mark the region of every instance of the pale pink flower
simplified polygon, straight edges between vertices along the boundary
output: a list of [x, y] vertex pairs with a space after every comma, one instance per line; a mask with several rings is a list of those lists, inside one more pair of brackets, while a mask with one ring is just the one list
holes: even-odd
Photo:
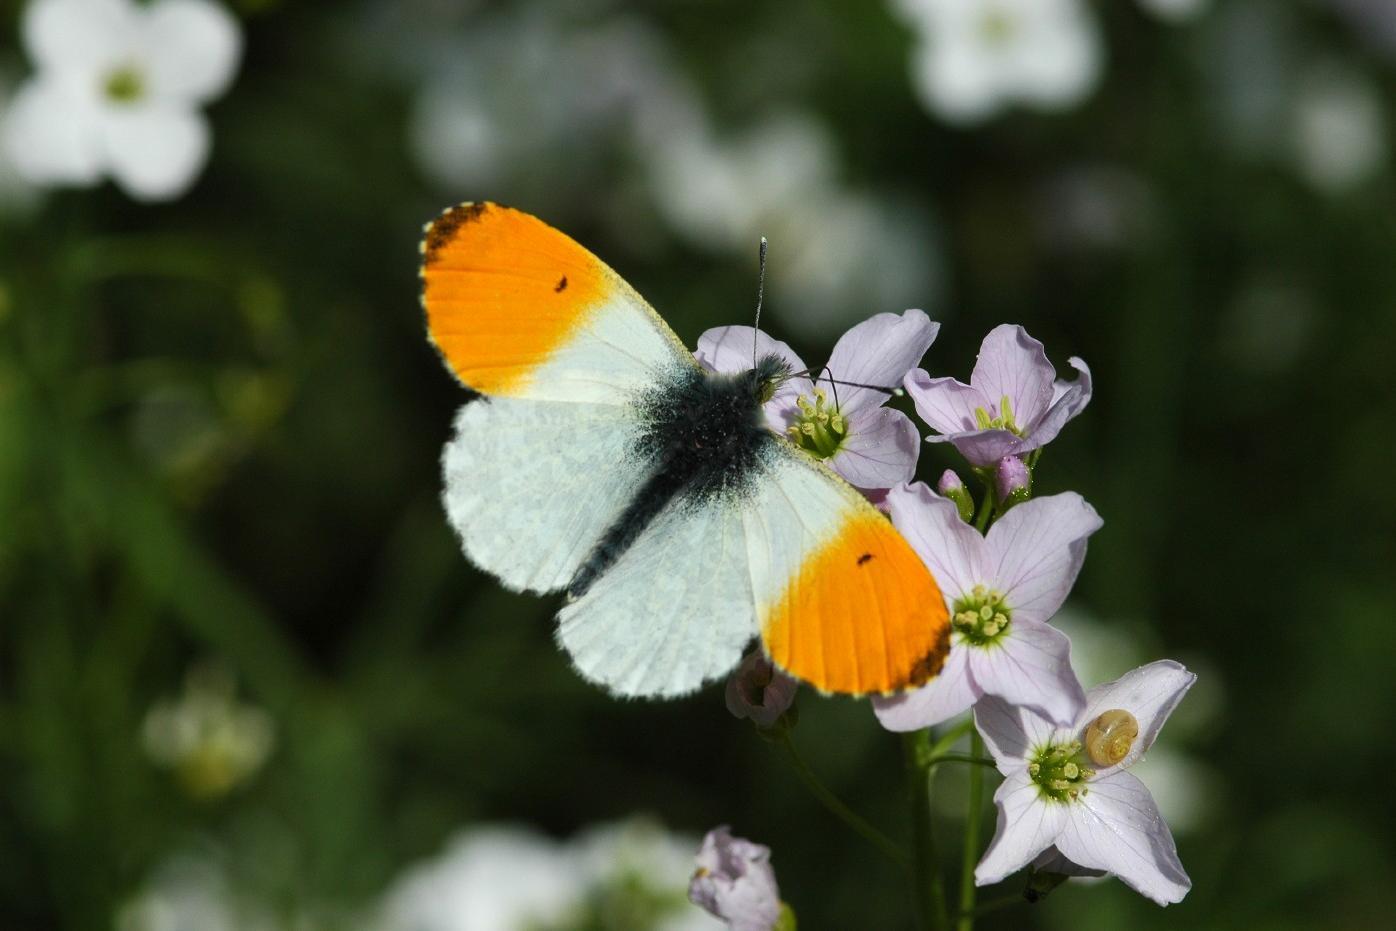
[[996, 834], [975, 872], [978, 885], [995, 884], [1032, 862], [1040, 869], [1072, 875], [1091, 875], [1096, 871], [1112, 873], [1138, 892], [1162, 905], [1181, 901], [1191, 884], [1178, 858], [1173, 838], [1147, 788], [1128, 769], [1150, 749], [1164, 723], [1197, 677], [1175, 661], [1162, 660], [1135, 669], [1115, 681], [1090, 689], [1085, 707], [1066, 728], [1055, 724], [1032, 710], [989, 697], [975, 706], [975, 722], [1004, 779], [994, 797], [999, 811]]
[[1066, 635], [1047, 624], [1067, 597], [1085, 558], [1087, 538], [1103, 525], [1095, 510], [1075, 492], [1028, 500], [1004, 514], [984, 536], [961, 519], [955, 504], [920, 483], [892, 488], [886, 501], [894, 523], [935, 576], [952, 617], [951, 649], [940, 674], [920, 689], [897, 696], [873, 698], [874, 709], [883, 726], [894, 731], [919, 730], [963, 713], [984, 695], [996, 695], [1011, 703], [1031, 706], [1054, 721], [1072, 722], [1084, 703], [1084, 693], [1070, 665], [1070, 644]]
[[734, 326], [710, 329], [699, 338], [696, 356], [701, 363], [715, 371], [740, 372], [752, 369], [754, 356], [777, 355], [789, 364], [793, 376], [781, 384], [764, 407], [768, 426], [818, 457], [859, 489], [885, 489], [913, 477], [920, 446], [917, 426], [901, 412], [883, 406], [890, 396], [886, 391], [854, 387], [850, 383], [897, 389], [934, 340], [940, 327], [919, 310], [909, 310], [902, 314], [880, 313], [851, 328], [836, 343], [827, 367], [814, 373], [788, 345], [750, 327]]
[[780, 917], [782, 908], [774, 871], [771, 865], [769, 848], [732, 835], [728, 826], [721, 826], [706, 834], [697, 857], [697, 869], [690, 883], [689, 897], [692, 902], [724, 921], [735, 931], [772, 931]]
[[985, 337], [968, 386], [950, 377], [932, 378], [925, 370], [917, 369], [908, 374], [904, 383], [920, 417], [940, 435], [928, 437], [928, 442], [950, 442], [976, 467], [991, 468], [1006, 456], [1020, 456], [1046, 445], [1089, 403], [1092, 388], [1089, 368], [1080, 358], [1070, 357], [1069, 364], [1081, 374], [1075, 382], [1055, 381], [1056, 371], [1047, 358], [1043, 345], [1018, 325], [999, 325]]
[[728, 710], [739, 719], [750, 719], [760, 728], [771, 728], [792, 705], [798, 688], [798, 682], [777, 670], [758, 648], [747, 655], [730, 676], [726, 686], [725, 699]]

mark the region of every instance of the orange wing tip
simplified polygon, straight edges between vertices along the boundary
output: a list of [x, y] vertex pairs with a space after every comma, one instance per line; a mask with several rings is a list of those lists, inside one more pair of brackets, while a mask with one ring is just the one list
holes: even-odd
[[779, 669], [822, 692], [851, 695], [894, 694], [922, 686], [940, 673], [949, 651], [949, 617], [938, 584], [911, 547], [880, 513], [859, 510], [825, 544], [809, 554], [764, 618], [761, 636], [768, 656]]
[[445, 209], [436, 219], [424, 225], [424, 238], [420, 244], [421, 253], [428, 265], [434, 262], [439, 252], [448, 246], [462, 227], [478, 219], [495, 206], [489, 202], [464, 202]]

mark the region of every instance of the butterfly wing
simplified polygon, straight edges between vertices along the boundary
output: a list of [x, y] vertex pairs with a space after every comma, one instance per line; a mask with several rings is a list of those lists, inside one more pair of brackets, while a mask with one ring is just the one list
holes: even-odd
[[522, 212], [486, 203], [453, 207], [427, 226], [423, 246], [423, 301], [431, 340], [460, 382], [486, 396], [464, 406], [456, 420], [456, 434], [443, 453], [446, 510], [469, 558], [511, 588], [544, 592], [564, 587], [655, 466], [635, 455], [640, 420], [632, 404], [636, 393], [697, 364], [660, 317], [612, 270], [566, 235]]
[[487, 202], [455, 206], [426, 226], [422, 249], [422, 296], [430, 338], [453, 373], [466, 386], [485, 395], [573, 403], [623, 404], [675, 367], [693, 368], [698, 364], [656, 312], [610, 268], [569, 237], [528, 214]]
[[560, 611], [559, 639], [582, 674], [622, 696], [677, 696], [731, 669], [750, 639], [759, 632], [773, 661], [782, 669], [824, 691], [855, 694], [897, 692], [923, 683], [938, 672], [948, 649], [948, 619], [942, 595], [930, 573], [889, 521], [848, 485], [814, 459], [773, 437], [756, 474], [744, 478], [743, 493], [716, 495], [700, 503], [681, 496], [672, 501], [587, 593]]

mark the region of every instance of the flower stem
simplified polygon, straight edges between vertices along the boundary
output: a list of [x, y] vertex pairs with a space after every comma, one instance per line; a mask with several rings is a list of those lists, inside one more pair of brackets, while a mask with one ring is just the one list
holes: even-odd
[[992, 759], [972, 754], [950, 753], [943, 753], [931, 757], [928, 764], [932, 767], [941, 763], [954, 762], [970, 764], [976, 767], [992, 767], [996, 765]]
[[979, 507], [974, 526], [981, 534], [985, 533], [990, 521], [990, 517], [995, 509], [995, 498], [992, 477], [985, 482], [984, 494]]
[[[968, 798], [962, 861], [957, 931], [972, 931], [974, 925], [976, 889], [974, 873], [976, 863], [979, 857], [979, 838], [981, 822], [981, 808], [983, 800], [983, 769], [975, 765], [969, 772]], [[971, 750], [970, 759], [977, 761], [984, 750], [982, 737], [976, 731], [971, 734]]]
[[799, 753], [787, 731], [781, 731], [778, 742], [799, 778], [821, 804], [850, 828], [878, 848], [888, 857], [904, 869], [909, 869], [911, 865], [905, 852], [900, 846], [855, 812], [832, 792], [817, 776]]
[[1023, 904], [1027, 901], [1021, 893], [1014, 893], [1001, 896], [984, 903], [968, 911], [964, 910], [959, 912], [958, 919], [963, 923], [967, 918], [971, 919], [998, 910], [1016, 905]]
[[934, 844], [931, 802], [931, 789], [934, 770], [930, 762], [930, 729], [902, 735], [905, 765], [910, 787], [910, 799], [915, 851], [912, 883], [922, 927], [931, 931], [938, 931], [948, 927], [945, 894]]

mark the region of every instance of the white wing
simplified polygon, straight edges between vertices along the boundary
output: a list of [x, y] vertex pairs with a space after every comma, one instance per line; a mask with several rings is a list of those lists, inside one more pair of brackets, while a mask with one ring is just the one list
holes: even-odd
[[562, 589], [654, 468], [634, 455], [641, 424], [630, 409], [612, 404], [548, 402], [497, 397], [479, 399], [463, 406], [456, 418], [456, 434], [443, 453], [445, 509], [468, 557], [481, 568], [496, 575], [509, 588], [543, 592]]

